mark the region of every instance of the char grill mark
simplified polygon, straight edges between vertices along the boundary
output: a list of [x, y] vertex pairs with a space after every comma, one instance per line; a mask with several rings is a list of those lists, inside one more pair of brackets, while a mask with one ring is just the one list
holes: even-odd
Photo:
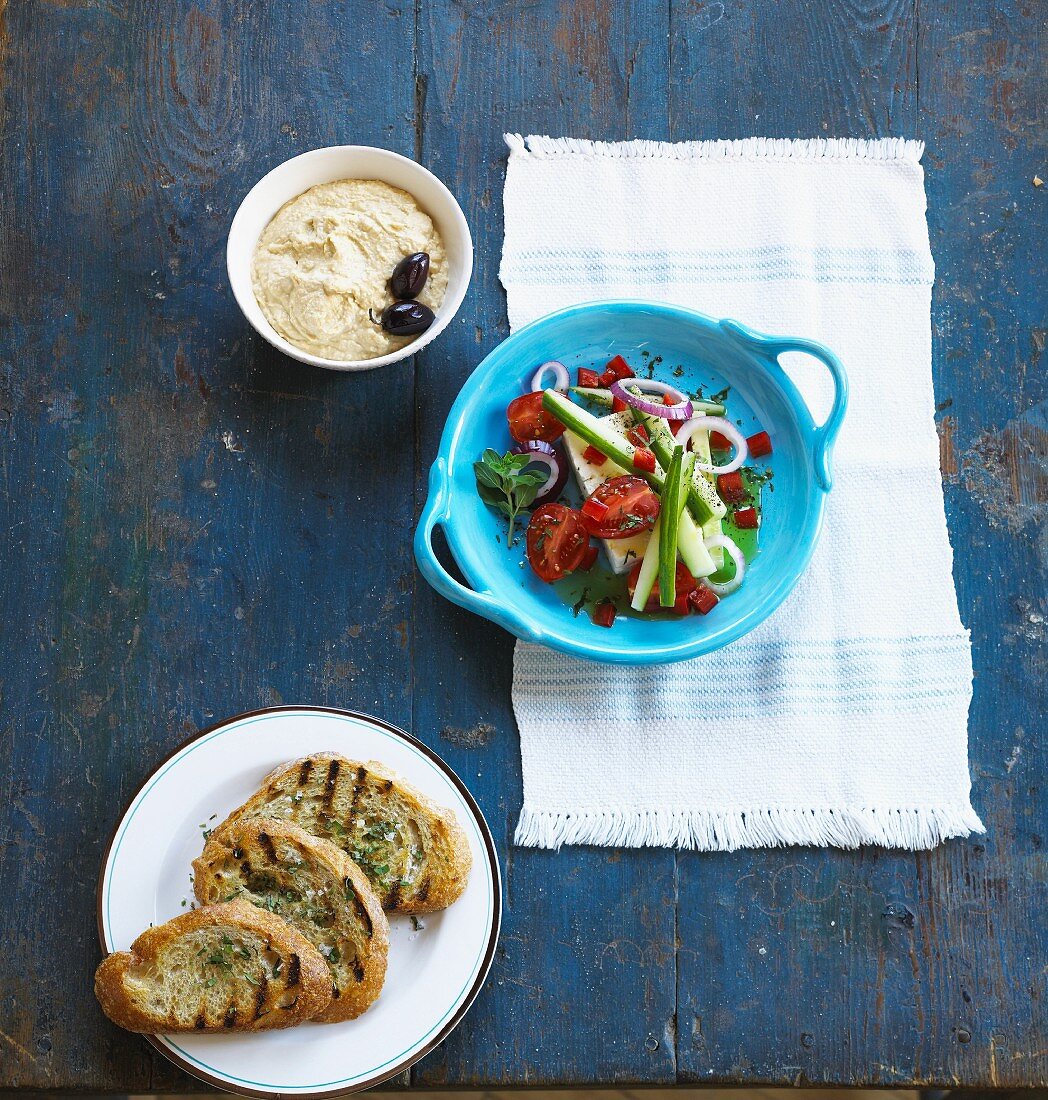
[[384, 901], [384, 907], [391, 909], [395, 909], [401, 898], [401, 883], [397, 880], [392, 886], [388, 892]]
[[271, 836], [267, 833], [261, 831], [258, 835], [258, 841], [268, 859], [275, 864], [279, 862], [274, 843]]
[[325, 809], [330, 813], [337, 785], [337, 780], [340, 768], [340, 763], [337, 759], [330, 762], [325, 783], [324, 800]]
[[268, 985], [268, 979], [264, 969], [263, 969], [260, 975], [259, 983], [256, 990], [255, 1005], [255, 1009], [253, 1019], [257, 1020], [262, 1015], [267, 993]]
[[365, 971], [358, 958], [354, 958], [352, 966], [354, 977], [357, 982], [363, 982], [365, 978]]
[[333, 980], [332, 985], [332, 995], [333, 999], [339, 999], [341, 995], [340, 990]]
[[223, 1021], [223, 1026], [227, 1028], [231, 1028], [235, 1025], [237, 1016], [237, 1007], [235, 1002], [232, 1002], [227, 1009]]
[[196, 1019], [194, 1023], [194, 1028], [201, 1030], [205, 1028], [206, 1024], [206, 1019], [205, 1015], [202, 1011]]
[[308, 783], [313, 767], [313, 762], [312, 758], [306, 758], [301, 765], [298, 777], [298, 786], [303, 787]]
[[292, 953], [288, 968], [286, 984], [289, 987], [298, 985], [300, 980], [300, 972], [301, 966], [300, 959], [297, 953]]
[[244, 855], [243, 849], [238, 845], [233, 847], [232, 852], [232, 857], [236, 860], [241, 860]]
[[386, 794], [390, 793], [393, 789], [394, 785], [394, 781], [390, 778], [385, 784], [383, 789]]
[[421, 882], [415, 896], [415, 900], [421, 904], [427, 900], [430, 888], [430, 881], [428, 877]]
[[346, 827], [348, 829], [352, 828], [353, 820], [357, 804], [367, 776], [366, 768], [361, 764], [357, 769], [355, 775], [354, 782]]
[[357, 916], [365, 928], [367, 937], [370, 939], [373, 935], [373, 923], [365, 905], [363, 903], [351, 879], [348, 877], [344, 879], [344, 887], [347, 898], [352, 898]]

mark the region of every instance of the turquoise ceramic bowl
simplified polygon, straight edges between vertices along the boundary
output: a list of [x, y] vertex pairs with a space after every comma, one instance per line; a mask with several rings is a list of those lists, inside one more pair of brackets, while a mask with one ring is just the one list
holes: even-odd
[[[848, 381], [835, 354], [811, 340], [760, 335], [731, 320], [715, 320], [684, 308], [636, 301], [608, 301], [580, 305], [551, 314], [514, 333], [488, 355], [467, 380], [451, 410], [430, 476], [429, 493], [413, 542], [419, 568], [431, 585], [449, 600], [496, 623], [522, 639], [583, 658], [634, 665], [665, 663], [702, 656], [739, 639], [779, 607], [807, 566], [820, 533], [825, 497], [831, 486], [830, 454], [846, 410]], [[601, 365], [617, 353], [638, 366], [642, 350], [662, 356], [666, 367], [655, 375], [669, 381], [668, 367], [682, 366], [684, 374], [673, 379], [689, 390], [702, 384], [709, 393], [730, 385], [729, 416], [742, 419], [744, 435], [765, 428], [773, 439], [774, 492], [764, 492], [760, 549], [740, 590], [724, 600], [708, 616], [647, 620], [620, 615], [611, 629], [594, 625], [585, 614], [575, 617], [554, 590], [521, 565], [522, 547], [507, 548], [499, 535], [504, 523], [477, 495], [472, 466], [486, 447], [506, 450], [511, 444], [504, 411], [539, 363], [559, 358], [573, 374], [578, 365]], [[830, 415], [817, 427], [802, 397], [779, 364], [778, 357], [788, 351], [805, 352], [824, 362], [833, 378], [835, 393]], [[443, 526], [449, 547], [469, 587], [457, 582], [438, 561], [431, 542], [436, 526]]]

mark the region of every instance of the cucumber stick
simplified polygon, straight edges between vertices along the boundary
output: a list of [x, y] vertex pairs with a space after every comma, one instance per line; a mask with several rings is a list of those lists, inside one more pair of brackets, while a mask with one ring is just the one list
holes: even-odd
[[543, 407], [554, 415], [568, 429], [623, 468], [645, 478], [655, 488], [661, 491], [665, 479], [659, 471], [649, 472], [634, 469], [633, 458], [635, 448], [618, 428], [606, 423], [606, 419], [596, 417], [555, 390], [548, 389], [543, 392]]
[[688, 486], [695, 458], [680, 447], [675, 447], [671, 456], [663, 492], [660, 515], [663, 519], [658, 560], [660, 606], [672, 607], [676, 600], [676, 569], [680, 520], [687, 504]]
[[676, 569], [678, 534], [680, 517], [676, 505], [685, 498], [682, 490], [683, 448], [674, 448], [667, 467], [666, 479], [661, 500], [660, 518], [662, 525], [658, 557], [659, 602], [662, 607], [672, 607], [676, 598]]
[[[693, 481], [697, 492], [701, 493], [711, 504], [712, 515], [718, 519], [723, 519], [727, 513], [727, 508], [717, 492], [715, 475], [696, 468]], [[706, 465], [712, 465], [712, 459], [708, 432], [698, 432], [692, 436], [692, 449], [696, 455], [697, 462]]]
[[574, 393], [587, 400], [606, 407], [611, 408], [613, 404], [613, 396], [609, 389], [592, 388], [575, 386], [570, 388], [570, 392]]
[[702, 532], [696, 525], [689, 511], [685, 509], [680, 518], [678, 533], [678, 551], [685, 564], [696, 579], [708, 576], [715, 572], [717, 567], [704, 543]]
[[[702, 525], [701, 534], [704, 541], [712, 537], [723, 535], [723, 525], [722, 520], [714, 517]], [[725, 554], [723, 548], [719, 547], [707, 549], [717, 570], [723, 569]]]
[[661, 536], [662, 514], [661, 511], [653, 529], [640, 568], [634, 593], [631, 602], [631, 606], [634, 610], [639, 612], [644, 610], [648, 599], [658, 574], [659, 566], [659, 549]]
[[[697, 487], [701, 486], [705, 488], [706, 492], [715, 497], [720, 506], [720, 510], [714, 510], [712, 517], [701, 524], [703, 539], [724, 534], [722, 520], [727, 510], [716, 491], [714, 475], [696, 469], [694, 479]], [[692, 436], [692, 446], [699, 462], [708, 465], [712, 463], [708, 432], [699, 432]], [[718, 570], [724, 566], [724, 550], [718, 547], [709, 551]]]
[[[688, 506], [697, 524], [703, 524], [712, 517], [721, 518], [726, 514], [726, 508], [713, 487], [700, 471], [696, 471], [688, 481]], [[664, 418], [645, 414], [631, 407], [635, 422], [644, 426], [648, 430], [650, 447], [663, 468], [667, 468], [675, 442], [674, 438]], [[706, 441], [708, 454], [708, 433], [699, 433], [694, 439]], [[701, 461], [708, 462], [709, 458], [700, 456]]]

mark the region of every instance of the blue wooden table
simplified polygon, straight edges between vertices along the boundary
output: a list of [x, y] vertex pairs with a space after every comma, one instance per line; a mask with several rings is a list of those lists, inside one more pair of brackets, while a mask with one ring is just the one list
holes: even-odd
[[[1045, 582], [1048, 565], [1044, 285], [1044, 8], [1034, 0], [967, 5], [940, 0], [670, 0], [533, 0], [488, 4], [451, 0], [0, 0], [0, 361], [2, 596], [0, 782], [0, 1083], [14, 1089], [168, 1090], [190, 1085], [143, 1041], [107, 1025], [93, 1002], [95, 874], [104, 840], [141, 777], [194, 730], [228, 714], [282, 701], [351, 706], [404, 726], [439, 750], [475, 791], [499, 841], [507, 901], [503, 937], [486, 989], [462, 1027], [410, 1075], [418, 1087], [635, 1083], [1043, 1084], [1048, 1076], [1045, 761]], [[977, 679], [971, 721], [974, 798], [989, 833], [928, 852], [789, 850], [714, 854], [578, 849], [552, 853], [510, 847], [522, 790], [517, 740], [509, 703], [511, 638], [440, 600], [414, 572], [409, 536], [445, 414], [462, 379], [507, 330], [498, 270], [505, 130], [591, 137], [923, 136], [935, 262], [934, 355], [946, 496], [962, 617], [972, 627]], [[375, 374], [344, 378], [290, 363], [249, 332], [226, 285], [223, 248], [232, 210], [255, 179], [293, 153], [339, 141], [382, 145], [420, 159], [460, 198], [477, 240], [476, 276], [458, 321], [423, 355]]]

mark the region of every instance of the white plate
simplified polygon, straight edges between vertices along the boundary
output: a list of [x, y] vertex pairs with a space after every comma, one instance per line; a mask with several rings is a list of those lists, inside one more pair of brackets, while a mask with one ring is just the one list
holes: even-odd
[[256, 790], [264, 776], [278, 764], [317, 751], [335, 751], [357, 760], [380, 760], [442, 805], [453, 808], [470, 841], [474, 864], [465, 894], [445, 912], [421, 915], [417, 931], [409, 917], [391, 916], [388, 969], [381, 997], [362, 1018], [337, 1024], [311, 1024], [269, 1032], [202, 1035], [180, 1034], [147, 1037], [175, 1064], [212, 1085], [251, 1096], [334, 1096], [365, 1089], [401, 1072], [441, 1042], [459, 1022], [480, 989], [493, 958], [501, 917], [501, 882], [492, 838], [479, 808], [457, 776], [430, 749], [403, 732], [370, 717], [326, 708], [278, 707], [239, 716], [199, 734], [164, 763], [144, 782], [116, 829], [103, 862], [98, 889], [98, 924], [104, 951], [126, 950], [143, 929], [184, 912], [192, 902], [191, 863], [202, 848], [202, 826], [213, 827]]

